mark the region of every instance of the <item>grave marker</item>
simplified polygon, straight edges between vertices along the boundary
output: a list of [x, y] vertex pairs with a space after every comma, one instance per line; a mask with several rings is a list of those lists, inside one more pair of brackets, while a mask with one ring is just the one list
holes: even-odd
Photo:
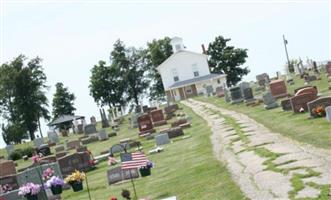
[[273, 97], [277, 99], [278, 98], [280, 98], [288, 96], [287, 90], [284, 80], [273, 80], [275, 81], [271, 81], [269, 85], [270, 91]]
[[308, 109], [307, 103], [312, 101], [316, 99], [317, 97], [314, 95], [310, 93], [306, 93], [308, 94], [303, 94], [296, 96], [290, 98], [292, 109], [294, 113], [300, 113], [300, 110], [303, 109], [305, 113]]
[[324, 106], [324, 108], [329, 107], [327, 106], [331, 106], [331, 96], [327, 97], [322, 97], [312, 101], [307, 104], [308, 108], [308, 110], [310, 114], [311, 117], [317, 117], [317, 115], [313, 112], [314, 110], [317, 106]]
[[70, 155], [65, 156], [58, 159], [58, 161], [61, 171], [62, 175], [65, 176], [69, 175], [76, 170], [82, 171], [86, 171], [85, 172], [91, 168], [90, 163], [89, 165], [90, 156], [88, 153], [84, 152], [80, 152], [78, 153], [74, 153]]
[[263, 97], [263, 101], [265, 105], [264, 108], [267, 109], [272, 109], [278, 107], [278, 105], [273, 96], [270, 92], [268, 92], [264, 94]]
[[52, 131], [50, 131], [47, 133], [49, 141], [52, 143], [58, 143], [59, 141], [59, 137], [56, 132]]
[[81, 146], [80, 141], [78, 140], [75, 140], [67, 142], [66, 146], [67, 148], [68, 149], [74, 149], [80, 146]]
[[156, 144], [158, 146], [170, 143], [170, 139], [169, 138], [168, 133], [162, 133], [164, 134], [160, 134], [155, 136]]
[[235, 86], [229, 89], [230, 91], [231, 100], [231, 104], [234, 104], [239, 103], [243, 101], [242, 95], [241, 88], [237, 86]]
[[164, 117], [163, 112], [160, 108], [159, 110], [154, 110], [150, 112], [150, 113], [153, 123], [154, 126], [158, 126], [165, 125], [167, 123]]
[[[132, 178], [139, 178], [139, 174], [137, 169], [126, 170], [122, 170], [120, 166], [115, 168], [107, 170], [107, 172], [108, 184], [110, 185], [124, 180], [128, 180]], [[130, 173], [131, 170], [131, 175]]]
[[37, 148], [41, 146], [41, 145], [45, 143], [44, 142], [43, 138], [35, 138], [34, 141], [35, 148], [36, 146]]
[[5, 176], [11, 175], [15, 175], [16, 173], [15, 163], [11, 160], [3, 160], [5, 161], [0, 161], [0, 177]]
[[96, 126], [93, 124], [89, 124], [84, 127], [84, 131], [86, 135], [93, 134], [97, 133]]
[[285, 99], [281, 101], [281, 105], [283, 110], [286, 111], [291, 111], [292, 109], [292, 108], [291, 104], [290, 99]]
[[153, 132], [153, 126], [152, 121], [149, 115], [147, 114], [143, 114], [142, 116], [138, 117], [138, 122], [139, 132], [140, 130], [139, 134], [141, 135], [149, 132]]
[[328, 122], [331, 122], [331, 106], [327, 106], [329, 107], [326, 107], [325, 112], [326, 110], [326, 118]]
[[269, 75], [265, 73], [261, 74], [256, 76], [257, 83], [258, 81], [259, 86], [266, 86], [270, 81]]

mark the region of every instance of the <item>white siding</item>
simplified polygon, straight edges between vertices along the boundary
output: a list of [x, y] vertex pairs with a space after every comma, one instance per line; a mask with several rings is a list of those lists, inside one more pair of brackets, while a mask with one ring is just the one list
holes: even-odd
[[199, 73], [199, 76], [202, 76], [210, 74], [210, 73], [207, 61], [206, 55], [202, 54], [199, 54], [184, 51], [178, 52], [169, 59], [159, 68], [159, 71], [161, 75], [163, 84], [166, 91], [171, 86], [175, 83], [173, 75], [173, 69], [176, 69], [178, 77], [179, 77], [179, 82], [182, 81], [190, 79], [195, 78], [193, 73], [192, 66], [192, 65], [196, 65], [197, 66], [193, 68], [197, 68]]

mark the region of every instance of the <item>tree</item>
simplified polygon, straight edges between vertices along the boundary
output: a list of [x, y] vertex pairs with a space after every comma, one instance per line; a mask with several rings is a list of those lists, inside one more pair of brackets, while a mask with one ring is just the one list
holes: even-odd
[[156, 68], [162, 63], [169, 57], [173, 54], [172, 47], [170, 43], [171, 39], [169, 37], [165, 37], [165, 38], [157, 40], [155, 39], [151, 42], [147, 43], [147, 50], [149, 62], [149, 70], [150, 74], [149, 74], [152, 81], [152, 84], [150, 88], [150, 98], [154, 100], [164, 100], [165, 98], [165, 92], [163, 86], [162, 80], [160, 75]]
[[124, 79], [127, 84], [127, 89], [128, 99], [129, 101], [133, 100], [138, 107], [139, 104], [139, 100], [141, 96], [147, 88], [149, 84], [149, 81], [145, 78], [144, 74], [145, 76], [147, 69], [147, 63], [146, 52], [143, 50], [138, 50], [133, 47], [132, 47], [128, 49], [128, 56], [129, 64], [130, 65], [124, 66], [125, 70], [125, 74]]
[[[24, 133], [28, 131], [32, 141], [35, 137], [35, 132], [40, 125], [39, 121], [41, 116], [42, 118], [49, 119], [47, 107], [48, 107], [47, 99], [45, 93], [47, 88], [46, 84], [46, 78], [41, 65], [41, 59], [37, 57], [38, 58], [31, 59], [25, 66], [24, 62], [27, 58], [23, 54], [15, 58], [9, 63], [1, 64], [0, 73], [0, 105], [1, 109], [0, 113], [3, 118], [7, 120], [8, 124], [5, 129], [7, 134], [14, 134], [18, 132]], [[17, 142], [18, 137], [11, 135], [7, 135], [6, 141], [11, 142], [10, 139], [16, 138], [13, 142]], [[19, 131], [13, 131], [15, 130], [21, 130]]]
[[119, 68], [114, 65], [107, 66], [105, 61], [99, 61], [99, 63], [92, 68], [91, 72], [90, 83], [89, 87], [91, 96], [93, 97], [95, 102], [99, 105], [103, 106], [107, 105], [111, 108], [119, 105], [123, 106], [125, 103], [125, 94], [124, 96], [126, 84], [121, 80]]
[[55, 85], [56, 88], [56, 92], [54, 93], [52, 105], [53, 109], [52, 115], [53, 113], [53, 119], [55, 119], [62, 115], [74, 115], [74, 111], [77, 109], [74, 106], [75, 95], [72, 93], [70, 93], [67, 87], [64, 87], [63, 83], [59, 82]]
[[248, 75], [249, 71], [248, 67], [241, 68], [240, 66], [246, 62], [246, 58], [248, 57], [247, 53], [247, 49], [236, 48], [233, 46], [228, 46], [227, 43], [232, 39], [226, 39], [222, 36], [218, 36], [212, 43], [209, 43], [208, 51], [207, 52], [209, 57], [208, 61], [211, 72], [216, 73], [225, 73], [227, 76], [227, 85], [230, 86], [234, 85], [240, 81], [244, 75]]

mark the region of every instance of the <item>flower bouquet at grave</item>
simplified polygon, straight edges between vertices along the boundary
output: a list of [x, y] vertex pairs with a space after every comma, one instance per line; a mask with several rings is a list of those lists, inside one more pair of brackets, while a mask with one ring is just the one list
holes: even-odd
[[9, 192], [13, 190], [13, 187], [9, 184], [2, 184], [4, 185], [0, 185], [0, 193], [5, 193]]
[[41, 158], [39, 155], [35, 155], [31, 157], [33, 164], [38, 164], [40, 162]]
[[74, 170], [76, 171], [72, 173], [72, 174], [65, 178], [65, 182], [71, 185], [72, 187], [74, 192], [81, 191], [83, 188], [83, 181], [85, 180], [85, 176], [86, 176], [84, 172], [81, 172], [77, 170]]
[[20, 187], [19, 190], [18, 195], [26, 197], [29, 200], [38, 200], [38, 196], [37, 196], [41, 189], [41, 186], [38, 184], [36, 184], [29, 182], [25, 184]]
[[323, 105], [319, 105], [321, 106], [318, 106], [312, 110], [313, 114], [318, 117], [325, 117], [326, 115], [325, 107]]
[[141, 166], [139, 169], [139, 171], [142, 177], [145, 177], [151, 175], [151, 168], [155, 167], [154, 166], [154, 164], [152, 162], [148, 161], [145, 166]]
[[50, 179], [54, 176], [54, 170], [51, 168], [46, 168], [48, 169], [44, 170], [42, 175], [43, 181], [46, 181]]
[[47, 179], [46, 186], [46, 187], [50, 188], [53, 194], [54, 195], [61, 194], [62, 192], [62, 187], [64, 184], [64, 180], [56, 176], [52, 176], [48, 181]]

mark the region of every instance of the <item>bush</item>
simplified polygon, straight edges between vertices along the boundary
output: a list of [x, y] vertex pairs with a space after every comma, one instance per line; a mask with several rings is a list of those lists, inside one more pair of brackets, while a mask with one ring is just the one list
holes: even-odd
[[29, 147], [24, 148], [22, 151], [22, 156], [27, 155], [28, 157], [32, 157], [35, 150], [34, 148], [29, 146]]
[[21, 149], [17, 149], [15, 150], [10, 154], [9, 158], [14, 161], [17, 160], [21, 159], [23, 155], [22, 154], [22, 150]]

